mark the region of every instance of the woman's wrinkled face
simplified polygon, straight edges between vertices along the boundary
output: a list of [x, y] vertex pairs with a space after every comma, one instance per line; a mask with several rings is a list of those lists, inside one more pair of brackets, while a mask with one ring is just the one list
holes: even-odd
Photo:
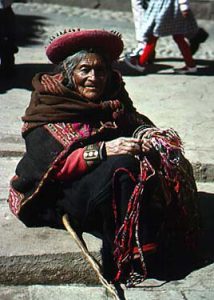
[[103, 92], [106, 85], [108, 74], [107, 68], [105, 62], [102, 57], [94, 53], [90, 53], [86, 55], [74, 69], [72, 74], [72, 78], [74, 83], [74, 88], [77, 93], [81, 96], [91, 101], [95, 101], [99, 99]]

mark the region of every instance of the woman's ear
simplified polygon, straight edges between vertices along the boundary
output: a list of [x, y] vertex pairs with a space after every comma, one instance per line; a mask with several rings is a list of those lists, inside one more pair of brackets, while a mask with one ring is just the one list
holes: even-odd
[[66, 76], [63, 76], [62, 84], [65, 86], [69, 85], [68, 84], [68, 80]]
[[69, 75], [67, 71], [66, 73], [66, 70], [63, 70], [62, 75], [63, 73], [63, 77], [62, 84], [68, 88], [71, 88], [69, 89], [73, 90], [75, 86], [75, 82], [74, 84], [72, 73]]

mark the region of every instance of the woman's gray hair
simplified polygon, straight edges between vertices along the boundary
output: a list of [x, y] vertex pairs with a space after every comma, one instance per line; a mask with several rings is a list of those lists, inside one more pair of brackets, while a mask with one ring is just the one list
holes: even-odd
[[70, 56], [69, 56], [65, 59], [59, 64], [60, 71], [62, 72], [63, 76], [63, 81], [62, 83], [67, 87], [71, 89], [75, 88], [74, 87], [74, 84], [72, 78], [72, 73], [75, 68], [86, 55], [90, 53], [96, 53], [102, 56], [106, 64], [107, 70], [111, 70], [111, 64], [108, 59], [104, 56], [100, 54], [95, 51], [91, 50], [82, 50], [78, 52]]

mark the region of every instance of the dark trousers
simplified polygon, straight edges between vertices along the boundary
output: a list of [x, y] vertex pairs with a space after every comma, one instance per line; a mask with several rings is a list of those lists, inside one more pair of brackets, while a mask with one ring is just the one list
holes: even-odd
[[15, 36], [15, 15], [13, 11], [11, 6], [8, 7], [3, 9], [0, 9], [0, 52], [1, 64], [13, 64], [14, 62], [14, 58], [13, 54], [18, 52], [18, 49], [16, 45]]

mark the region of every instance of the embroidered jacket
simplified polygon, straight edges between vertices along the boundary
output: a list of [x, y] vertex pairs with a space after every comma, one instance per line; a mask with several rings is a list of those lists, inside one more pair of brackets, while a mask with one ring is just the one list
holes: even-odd
[[[91, 168], [102, 159], [102, 141], [109, 140], [121, 136], [131, 136], [134, 130], [139, 126], [143, 124], [147, 124], [147, 126], [154, 126], [152, 122], [143, 115], [140, 114], [132, 107], [130, 114], [122, 118], [122, 122], [117, 124], [110, 122], [91, 124], [62, 122], [58, 123], [49, 123], [29, 130], [27, 121], [23, 126], [23, 135], [26, 145], [26, 152], [16, 168], [16, 175], [12, 178], [10, 188], [8, 201], [12, 212], [24, 222], [28, 226], [49, 225], [51, 224], [44, 224], [40, 217], [40, 211], [44, 206], [51, 209], [56, 199], [58, 191], [60, 190], [60, 181], [66, 179], [69, 175], [70, 179], [81, 175]], [[97, 159], [97, 155], [93, 156], [97, 151], [100, 152]], [[126, 107], [126, 101], [121, 100]], [[130, 111], [130, 100], [128, 110]], [[54, 223], [53, 226], [58, 226]]]

